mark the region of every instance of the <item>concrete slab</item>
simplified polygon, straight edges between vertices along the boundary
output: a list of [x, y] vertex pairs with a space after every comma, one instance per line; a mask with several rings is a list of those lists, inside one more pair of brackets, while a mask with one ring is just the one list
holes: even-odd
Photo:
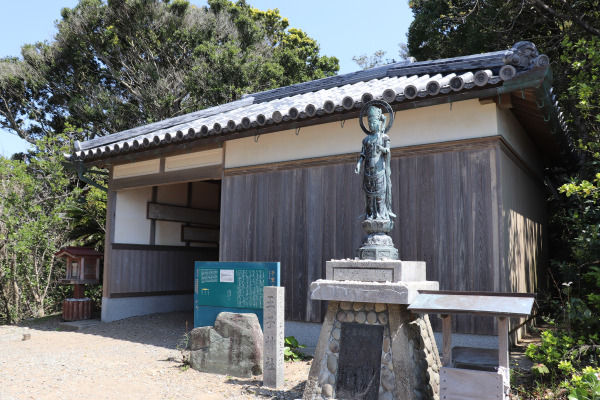
[[326, 279], [338, 281], [360, 281], [383, 282], [405, 282], [426, 281], [426, 263], [421, 261], [380, 260], [368, 260], [346, 259], [344, 260], [332, 260], [326, 262]]
[[310, 294], [312, 300], [330, 300], [350, 302], [382, 303], [389, 304], [410, 304], [413, 299], [418, 295], [418, 290], [439, 290], [439, 283], [436, 281], [402, 282], [390, 283], [347, 281], [318, 280], [310, 284]]
[[59, 329], [63, 331], [80, 331], [90, 327], [98, 325], [102, 323], [99, 319], [88, 319], [84, 320], [65, 322], [59, 323]]

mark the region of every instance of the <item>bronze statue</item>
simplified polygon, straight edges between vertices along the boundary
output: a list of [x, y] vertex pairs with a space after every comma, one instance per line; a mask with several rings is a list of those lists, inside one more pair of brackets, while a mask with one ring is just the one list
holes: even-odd
[[363, 189], [365, 193], [366, 203], [365, 219], [378, 219], [391, 220], [391, 217], [395, 217], [391, 210], [391, 182], [390, 177], [391, 173], [390, 162], [390, 141], [389, 137], [385, 132], [387, 117], [383, 115], [382, 110], [372, 104], [367, 110], [367, 115], [369, 130], [362, 143], [362, 150], [358, 158], [355, 172], [359, 174], [362, 165], [364, 170], [363, 181]]
[[[398, 259], [398, 250], [394, 247], [391, 237], [387, 235], [393, 228], [392, 218], [396, 217], [392, 210], [391, 156], [390, 149], [390, 139], [387, 133], [391, 127], [394, 119], [393, 112], [389, 104], [381, 100], [372, 100], [364, 105], [359, 118], [361, 128], [367, 135], [362, 142], [362, 150], [357, 161], [355, 172], [359, 174], [362, 166], [363, 172], [363, 188], [366, 203], [365, 210], [365, 218], [362, 224], [366, 234], [362, 245], [358, 250], [359, 259]], [[363, 118], [366, 114], [368, 122], [368, 130], [364, 125]], [[388, 113], [388, 117], [384, 116], [382, 109], [376, 105], [383, 106]]]

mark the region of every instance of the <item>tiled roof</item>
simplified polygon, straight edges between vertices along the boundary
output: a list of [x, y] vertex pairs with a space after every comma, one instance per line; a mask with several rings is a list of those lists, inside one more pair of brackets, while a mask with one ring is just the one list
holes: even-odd
[[[382, 99], [393, 105], [444, 95], [453, 95], [500, 86], [539, 67], [547, 67], [549, 60], [545, 55], [538, 55], [534, 45], [528, 42], [519, 42], [510, 50], [446, 59], [421, 62], [407, 61], [275, 89], [245, 96], [241, 100], [166, 120], [77, 144], [74, 153], [68, 158], [87, 162], [111, 158], [120, 155], [168, 146], [177, 142], [196, 141], [209, 137], [229, 135], [268, 126], [281, 126], [281, 130], [290, 129], [289, 125], [299, 120], [319, 118], [327, 114], [343, 113], [358, 108], [371, 99]], [[561, 129], [566, 130], [564, 122], [560, 121]], [[553, 104], [557, 116], [561, 111]]]
[[102, 257], [103, 253], [97, 251], [91, 247], [72, 247], [68, 246], [55, 253], [55, 257], [69, 256], [73, 258], [80, 257]]

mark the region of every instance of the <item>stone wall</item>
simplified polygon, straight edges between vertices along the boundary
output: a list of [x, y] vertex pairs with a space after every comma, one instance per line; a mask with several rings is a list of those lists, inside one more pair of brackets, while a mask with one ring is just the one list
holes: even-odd
[[381, 348], [381, 364], [379, 388], [379, 399], [389, 400], [396, 399], [439, 399], [439, 370], [441, 365], [439, 356], [428, 317], [420, 318], [408, 311], [405, 305], [330, 301], [329, 309], [323, 327], [328, 333], [322, 332], [320, 337], [325, 339], [317, 348], [304, 395], [305, 400], [335, 399], [339, 369], [340, 341], [343, 323], [350, 323], [383, 326], [383, 340]]

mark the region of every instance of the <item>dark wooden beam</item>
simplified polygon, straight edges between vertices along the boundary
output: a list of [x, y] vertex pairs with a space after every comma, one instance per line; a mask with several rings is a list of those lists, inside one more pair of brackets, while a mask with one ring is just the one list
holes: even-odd
[[212, 243], [219, 243], [219, 229], [215, 229], [205, 228], [193, 226], [181, 226], [181, 240], [185, 242]]
[[140, 250], [150, 252], [152, 251], [157, 252], [189, 252], [201, 254], [204, 253], [211, 254], [215, 252], [215, 249], [211, 247], [190, 247], [180, 246], [158, 245], [129, 244], [124, 243], [115, 243], [110, 247], [114, 250]]
[[219, 226], [220, 222], [220, 213], [216, 211], [211, 211], [184, 207], [154, 203], [148, 202], [147, 217], [149, 219], [169, 221], [193, 223], [214, 226]]

